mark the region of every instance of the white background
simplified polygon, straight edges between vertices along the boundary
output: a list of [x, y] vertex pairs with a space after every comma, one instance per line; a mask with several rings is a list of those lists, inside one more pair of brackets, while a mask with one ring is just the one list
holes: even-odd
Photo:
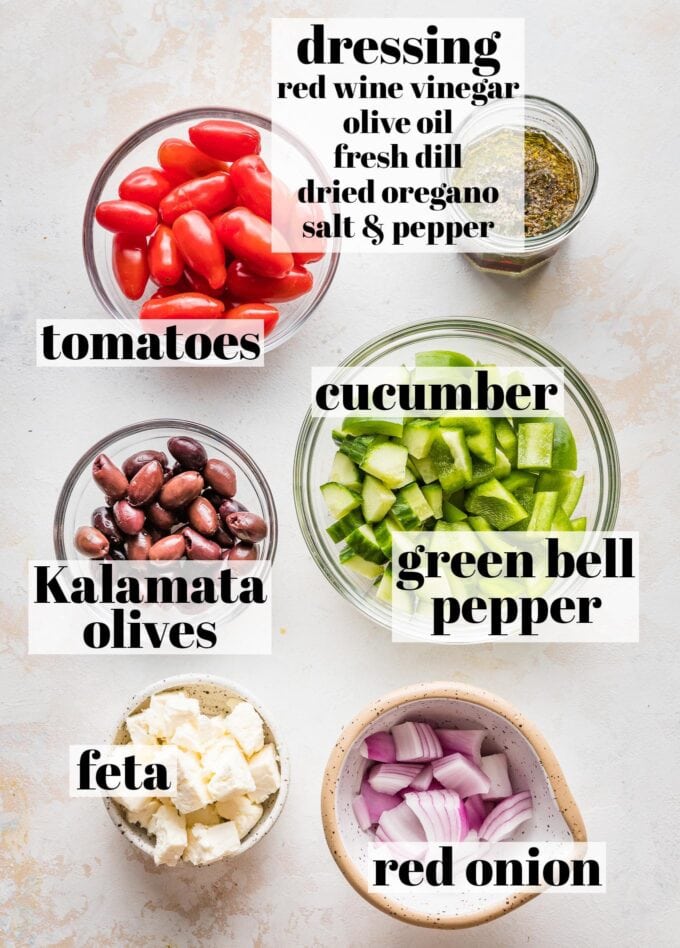
[[[2, 438], [4, 571], [1, 644], [0, 815], [0, 941], [7, 945], [276, 946], [319, 945], [608, 946], [677, 944], [677, 815], [673, 763], [678, 734], [677, 545], [678, 330], [672, 290], [678, 262], [676, 121], [672, 113], [679, 11], [663, 0], [536, 2], [428, 3], [426, 14], [527, 16], [527, 91], [556, 99], [580, 117], [593, 136], [602, 169], [598, 194], [582, 226], [549, 266], [522, 284], [501, 282], [475, 272], [456, 256], [345, 257], [323, 306], [292, 342], [272, 355], [266, 368], [238, 371], [171, 369], [70, 370], [34, 368], [34, 319], [46, 316], [100, 315], [80, 257], [80, 224], [88, 188], [103, 159], [132, 129], [165, 112], [196, 105], [239, 105], [267, 112], [269, 16], [310, 14], [300, 3], [111, 0], [72, 2], [3, 2], [4, 138], [2, 302], [5, 418]], [[601, 397], [617, 434], [623, 469], [622, 509], [617, 528], [642, 530], [642, 623], [640, 644], [438, 649], [392, 645], [388, 633], [363, 620], [331, 589], [307, 555], [292, 508], [291, 471], [295, 440], [309, 397], [309, 365], [334, 364], [366, 339], [407, 320], [452, 314], [497, 318], [537, 334], [579, 366]], [[99, 437], [124, 424], [167, 414], [196, 420], [224, 431], [252, 453], [269, 477], [279, 508], [281, 526], [272, 657], [214, 658], [205, 670], [230, 676], [252, 690], [279, 720], [292, 752], [292, 790], [281, 820], [268, 838], [238, 862], [197, 871], [157, 872], [114, 831], [99, 800], [68, 800], [68, 745], [105, 740], [131, 694], [167, 674], [202, 670], [201, 661], [181, 658], [26, 657], [24, 563], [52, 554], [51, 527], [56, 496], [73, 461]], [[323, 840], [319, 814], [320, 782], [327, 755], [342, 726], [363, 706], [395, 686], [447, 676], [487, 688], [509, 699], [542, 729], [560, 760], [592, 838], [608, 842], [608, 893], [605, 897], [544, 896], [497, 922], [453, 936], [410, 928], [378, 913], [356, 895], [334, 865]], [[315, 3], [318, 15], [362, 15], [367, 5], [356, 0]], [[370, 13], [412, 14], [411, 3], [371, 3]]]

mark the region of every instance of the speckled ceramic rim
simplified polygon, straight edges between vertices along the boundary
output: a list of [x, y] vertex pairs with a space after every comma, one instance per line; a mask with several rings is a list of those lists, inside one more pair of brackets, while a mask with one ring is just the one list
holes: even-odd
[[331, 753], [324, 774], [321, 798], [322, 821], [327, 844], [335, 861], [347, 880], [360, 895], [377, 908], [396, 919], [423, 927], [443, 929], [462, 929], [482, 924], [504, 915], [526, 903], [540, 893], [518, 893], [484, 911], [448, 917], [444, 916], [433, 922], [432, 916], [410, 910], [400, 903], [369, 890], [367, 881], [350, 857], [344, 844], [337, 815], [336, 794], [340, 775], [347, 755], [364, 729], [388, 711], [422, 699], [454, 699], [483, 707], [500, 715], [521, 732], [538, 757], [563, 817], [575, 842], [585, 842], [587, 838], [584, 822], [554, 753], [541, 733], [510, 704], [491, 693], [460, 682], [439, 682], [413, 684], [389, 693], [361, 711], [344, 729]]
[[[124, 158], [128, 156], [138, 145], [153, 135], [180, 123], [210, 119], [222, 119], [242, 121], [281, 137], [303, 155], [313, 169], [322, 184], [329, 185], [330, 181], [327, 173], [314, 153], [294, 135], [279, 124], [273, 125], [270, 119], [258, 113], [227, 107], [197, 107], [168, 114], [146, 124], [130, 135], [109, 155], [96, 176], [87, 199], [83, 220], [82, 235], [82, 246], [87, 274], [97, 298], [106, 311], [115, 318], [125, 320], [114, 300], [109, 295], [101, 280], [97, 265], [93, 236], [95, 208], [109, 179]], [[295, 334], [318, 307], [332, 283], [338, 266], [342, 243], [337, 237], [332, 240], [328, 268], [319, 284], [313, 288], [307, 308], [293, 320], [283, 320], [265, 342], [264, 351], [268, 353], [287, 341]], [[336, 205], [328, 203], [329, 214], [335, 213]]]
[[[208, 674], [174, 675], [161, 680], [141, 691], [131, 699], [111, 735], [109, 743], [114, 745], [116, 736], [124, 724], [127, 717], [152, 695], [185, 687], [207, 685], [223, 689], [227, 698], [237, 697], [249, 702], [261, 716], [275, 743], [280, 766], [281, 784], [272, 808], [265, 818], [253, 828], [237, 851], [226, 855], [221, 861], [233, 859], [241, 855], [251, 848], [269, 832], [281, 814], [287, 797], [290, 775], [290, 763], [287, 749], [278, 729], [260, 703], [248, 690], [228, 679]], [[129, 842], [149, 857], [153, 858], [153, 844], [145, 834], [136, 833], [118, 805], [109, 797], [103, 797], [103, 801], [109, 816], [116, 827]], [[182, 860], [177, 866], [197, 869], [205, 868]]]

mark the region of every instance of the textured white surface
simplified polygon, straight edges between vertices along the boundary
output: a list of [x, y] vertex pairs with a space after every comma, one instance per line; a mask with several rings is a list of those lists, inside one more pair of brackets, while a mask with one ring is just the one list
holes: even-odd
[[[476, 5], [430, 1], [427, 14], [501, 13], [527, 16], [527, 90], [556, 99], [579, 115], [594, 139], [601, 165], [600, 192], [578, 233], [550, 265], [525, 284], [498, 283], [445, 256], [345, 258], [323, 307], [290, 345], [273, 353], [266, 369], [232, 373], [215, 370], [59, 370], [33, 367], [34, 317], [98, 314], [79, 251], [81, 214], [88, 188], [102, 160], [132, 129], [160, 114], [190, 105], [235, 104], [268, 111], [268, 22], [270, 15], [362, 15], [367, 5], [356, 0], [302, 3], [115, 0], [74, 3], [2, 3], [5, 125], [2, 230], [6, 246], [2, 261], [6, 417], [2, 449], [4, 566], [1, 676], [0, 942], [11, 945], [419, 945], [662, 946], [677, 944], [677, 848], [671, 760], [677, 737], [677, 520], [678, 336], [672, 284], [677, 273], [676, 128], [670, 103], [675, 91], [678, 6], [656, 0], [504, 2]], [[582, 369], [608, 410], [618, 438], [624, 474], [620, 527], [642, 529], [642, 639], [639, 645], [454, 649], [396, 646], [342, 602], [313, 565], [300, 536], [292, 506], [291, 465], [297, 430], [306, 407], [309, 365], [331, 363], [371, 336], [401, 322], [435, 315], [468, 314], [501, 319], [538, 334]], [[205, 670], [237, 679], [270, 706], [287, 737], [293, 762], [290, 800], [274, 832], [236, 864], [170, 873], [153, 870], [112, 828], [100, 802], [67, 799], [67, 745], [104, 739], [131, 694], [164, 675], [199, 670], [200, 660], [176, 658], [28, 658], [25, 653], [25, 560], [51, 554], [51, 518], [59, 488], [74, 459], [101, 435], [125, 423], [162, 415], [194, 418], [228, 433], [254, 455], [269, 477], [279, 506], [281, 537], [276, 579], [274, 651], [270, 658], [212, 658]], [[356, 896], [335, 867], [322, 839], [317, 799], [326, 756], [341, 727], [359, 707], [400, 684], [442, 677], [458, 678], [502, 694], [538, 724], [556, 751], [592, 837], [609, 845], [609, 893], [603, 897], [545, 896], [487, 927], [451, 935], [411, 929], [379, 914]], [[371, 4], [370, 13], [421, 13], [405, 2]]]

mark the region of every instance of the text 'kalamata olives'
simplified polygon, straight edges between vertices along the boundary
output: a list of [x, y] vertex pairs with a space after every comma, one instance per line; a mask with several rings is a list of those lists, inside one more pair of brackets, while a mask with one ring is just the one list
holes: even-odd
[[235, 497], [237, 486], [236, 472], [226, 460], [208, 457], [203, 445], [192, 437], [181, 435], [169, 439], [167, 444], [171, 459], [162, 451], [151, 449], [140, 450], [126, 458], [120, 468], [105, 454], [98, 455], [92, 466], [93, 479], [106, 496], [107, 504], [92, 511], [91, 526], [79, 527], [73, 540], [80, 555], [95, 559], [116, 560], [215, 560], [250, 561], [258, 559], [258, 542], [267, 536], [267, 525], [262, 517], [249, 511]]

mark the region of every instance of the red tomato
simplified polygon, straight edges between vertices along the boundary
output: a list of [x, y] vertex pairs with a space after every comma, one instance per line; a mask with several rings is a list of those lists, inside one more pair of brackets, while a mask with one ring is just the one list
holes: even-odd
[[187, 267], [184, 273], [184, 279], [190, 291], [199, 293], [217, 298], [223, 299], [224, 291], [224, 286], [214, 290], [210, 285], [205, 277], [193, 271]]
[[172, 231], [168, 226], [160, 224], [149, 241], [148, 254], [149, 271], [152, 279], [156, 284], [163, 286], [172, 286], [180, 280], [184, 271], [184, 262]]
[[98, 223], [106, 229], [115, 233], [125, 233], [140, 237], [145, 237], [152, 233], [155, 229], [158, 219], [157, 211], [152, 207], [135, 201], [119, 200], [113, 200], [100, 203], [95, 210], [95, 217]]
[[259, 153], [261, 144], [259, 132], [255, 128], [236, 121], [226, 120], [206, 120], [190, 128], [189, 135], [192, 143], [200, 150], [214, 158], [229, 162], [234, 161], [246, 155]]
[[279, 312], [275, 307], [265, 303], [245, 303], [236, 306], [225, 312], [225, 318], [230, 319], [259, 319], [263, 321], [264, 335], [266, 337], [271, 333], [279, 319]]
[[215, 228], [205, 214], [197, 210], [192, 210], [178, 217], [173, 226], [173, 231], [183, 258], [190, 268], [206, 278], [212, 289], [218, 289], [225, 285], [226, 273], [224, 249], [217, 236]]
[[256, 155], [248, 155], [234, 162], [230, 170], [230, 175], [238, 196], [238, 203], [246, 207], [258, 216], [267, 220], [272, 221], [272, 201], [276, 198], [277, 206], [284, 210], [292, 197], [288, 188], [280, 181], [273, 176], [260, 156]]
[[121, 233], [114, 235], [112, 249], [112, 262], [114, 276], [121, 290], [126, 297], [132, 300], [137, 300], [143, 295], [149, 275], [147, 260], [147, 246], [145, 238]]
[[293, 254], [296, 265], [302, 265], [318, 261], [325, 255], [326, 247], [326, 240], [322, 237], [310, 237], [304, 236], [303, 223], [310, 221], [316, 222], [323, 220], [323, 211], [316, 205], [307, 205], [296, 201], [291, 208], [291, 215], [287, 234], [291, 245], [297, 247], [304, 246], [305, 250], [296, 250]]
[[181, 139], [171, 138], [163, 141], [159, 147], [158, 154], [158, 160], [164, 170], [174, 172], [182, 172], [187, 178], [205, 175], [218, 170], [226, 170], [225, 165], [203, 153], [196, 148], [192, 144]]
[[160, 204], [160, 213], [164, 223], [171, 224], [182, 214], [194, 209], [201, 211], [210, 217], [233, 206], [236, 200], [235, 190], [228, 173], [222, 172], [216, 172], [189, 181], [180, 185], [164, 197]]
[[229, 265], [227, 285], [230, 295], [236, 299], [248, 302], [259, 301], [283, 302], [297, 298], [309, 292], [313, 285], [313, 275], [303, 267], [296, 266], [285, 276], [280, 279], [263, 277], [252, 274], [241, 261], [236, 260]]
[[272, 251], [272, 243], [276, 242], [278, 246], [286, 246], [284, 239], [272, 227], [269, 223], [243, 207], [238, 207], [224, 213], [215, 224], [218, 237], [231, 253], [247, 265], [250, 271], [260, 276], [278, 278], [284, 277], [292, 268], [294, 263], [290, 250]]
[[224, 311], [224, 304], [219, 300], [196, 293], [182, 293], [161, 298], [149, 299], [142, 306], [139, 314], [141, 319], [150, 319], [173, 318], [179, 319], [206, 318], [221, 316]]
[[183, 293], [190, 292], [191, 289], [182, 277], [178, 283], [173, 286], [160, 286], [148, 299], [165, 299], [171, 296], [175, 296]]
[[175, 185], [164, 171], [153, 167], [145, 166], [134, 170], [123, 179], [118, 188], [119, 197], [124, 200], [131, 201], [136, 201], [154, 208], [158, 208], [160, 202], [172, 189]]

